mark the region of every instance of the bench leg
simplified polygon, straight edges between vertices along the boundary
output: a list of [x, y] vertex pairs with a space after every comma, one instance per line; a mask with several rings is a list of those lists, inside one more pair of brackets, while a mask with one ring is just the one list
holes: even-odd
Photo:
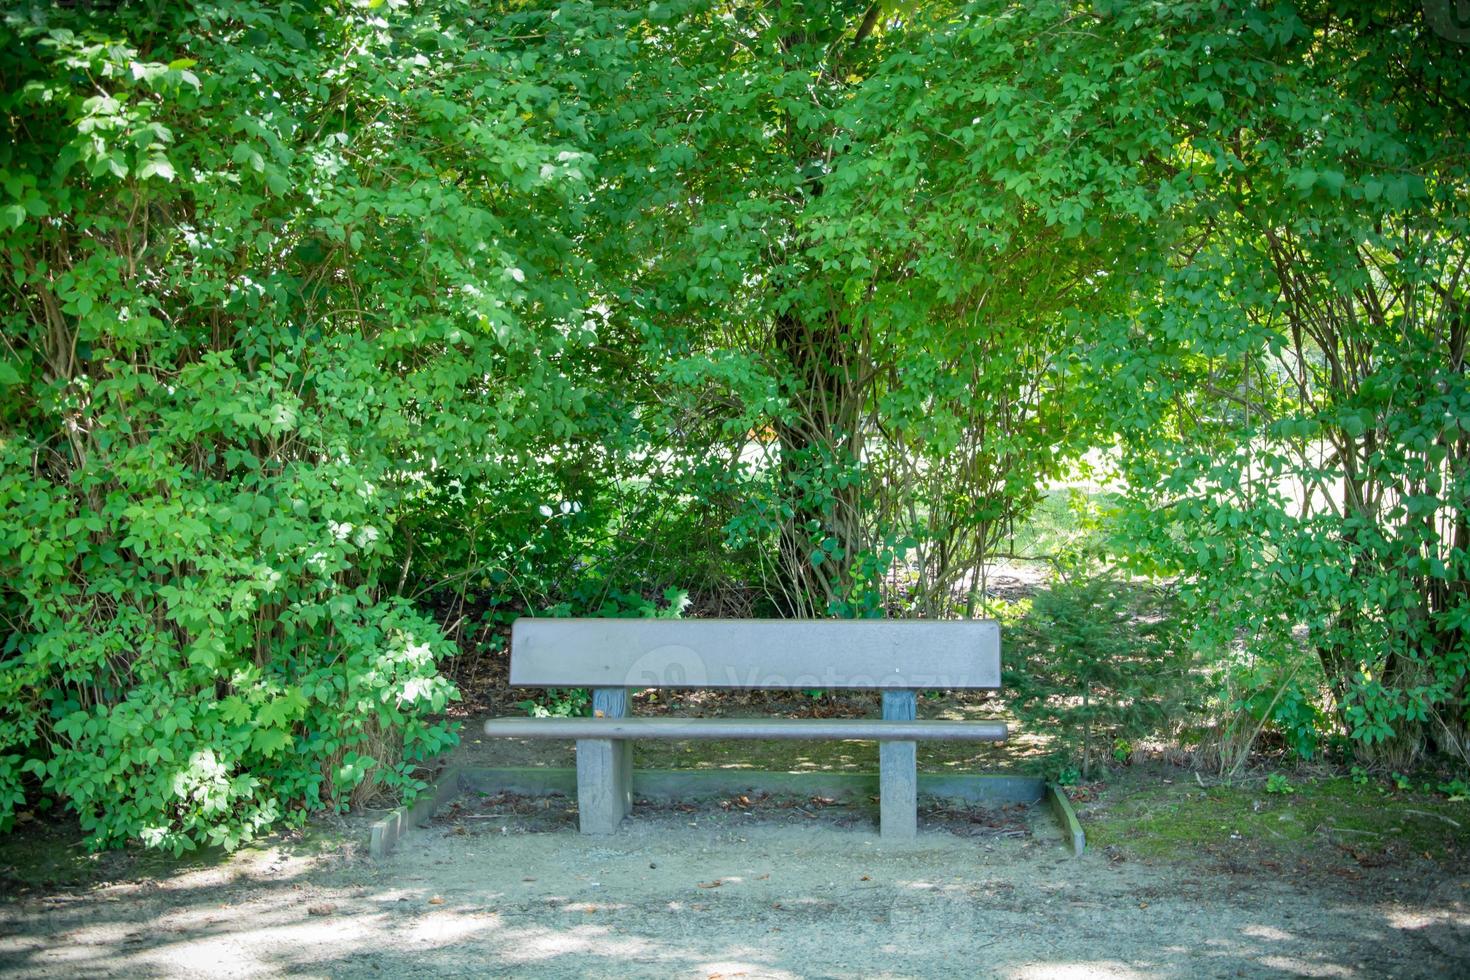
[[[882, 837], [895, 840], [915, 839], [917, 831], [917, 796], [916, 741], [885, 741], [880, 743], [880, 828]], [[914, 720], [916, 716], [916, 693], [911, 690], [884, 690], [883, 695], [883, 718], [890, 720]]]
[[[622, 820], [631, 810], [632, 743], [628, 740], [596, 739], [579, 739], [576, 751], [579, 821], [580, 833], [592, 835], [610, 835], [616, 832]], [[593, 691], [593, 713], [606, 717], [623, 717], [627, 716], [628, 692], [623, 688], [598, 688]]]

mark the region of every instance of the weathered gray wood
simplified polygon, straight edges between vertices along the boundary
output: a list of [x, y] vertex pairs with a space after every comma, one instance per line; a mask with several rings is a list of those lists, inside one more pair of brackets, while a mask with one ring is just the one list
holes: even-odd
[[[917, 832], [917, 791], [916, 742], [911, 740], [882, 742], [879, 749], [880, 775], [880, 832], [884, 838], [895, 840], [913, 839]], [[882, 697], [883, 719], [892, 722], [913, 722], [916, 717], [916, 693], [911, 690], [884, 690]]]
[[856, 621], [577, 619], [520, 618], [513, 626], [511, 685], [535, 687], [607, 687], [840, 689], [845, 688], [944, 689], [998, 688], [1000, 684], [1000, 631], [994, 621], [860, 620]]
[[[578, 739], [576, 752], [577, 770], [579, 826], [582, 833], [592, 835], [609, 835], [615, 833], [622, 820], [631, 811], [632, 795], [631, 741], [586, 737]], [[601, 688], [593, 690], [593, 721], [624, 718], [628, 712], [628, 691], [624, 688]]]
[[600, 739], [768, 739], [801, 740], [847, 739], [889, 741], [1003, 741], [1008, 733], [1005, 723], [940, 720], [828, 719], [584, 718], [545, 718], [509, 717], [486, 720], [484, 727], [485, 734], [498, 737]]

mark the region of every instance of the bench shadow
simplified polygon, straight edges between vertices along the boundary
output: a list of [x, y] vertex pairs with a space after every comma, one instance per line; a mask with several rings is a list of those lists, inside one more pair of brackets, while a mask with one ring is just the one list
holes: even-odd
[[428, 905], [431, 887], [403, 888], [408, 900], [316, 894], [317, 904], [337, 906], [327, 915], [313, 915], [291, 882], [250, 881], [235, 885], [172, 889], [171, 906], [202, 910], [235, 904], [247, 887], [253, 910], [188, 927], [158, 922], [151, 898], [110, 902], [100, 896], [74, 896], [38, 921], [18, 922], [11, 906], [0, 904], [0, 971], [8, 975], [182, 975], [193, 963], [199, 974], [364, 976], [709, 977], [989, 976], [1011, 978], [1090, 976], [1158, 977], [1320, 975], [1463, 976], [1468, 930], [1449, 921], [1396, 929], [1385, 920], [1363, 942], [1381, 947], [1384, 958], [1365, 963], [1362, 946], [1327, 955], [1312, 937], [1282, 931], [1263, 915], [1246, 936], [1178, 936], [1175, 942], [1144, 951], [1117, 949], [1116, 936], [1056, 933], [1040, 944], [1035, 934], [1008, 934], [996, 924], [1035, 910], [1032, 896], [971, 906], [913, 901], [891, 894], [858, 901], [817, 891], [793, 893], [775, 905], [715, 893], [692, 903], [627, 906], [610, 893], [601, 908], [567, 900], [514, 905], [474, 896], [442, 906]]
[[[1391, 917], [1370, 891], [1334, 897], [1343, 916], [1357, 925], [1352, 943], [1325, 943], [1308, 929], [1286, 925], [1252, 894], [1202, 890], [1190, 895], [1202, 917], [1192, 925], [1146, 922], [1135, 903], [1115, 897], [1088, 918], [1055, 914], [1057, 909], [1098, 898], [1089, 888], [1108, 881], [1104, 858], [1031, 862], [1035, 873], [1010, 883], [988, 876], [985, 867], [956, 863], [967, 889], [910, 877], [834, 890], [818, 881], [783, 890], [776, 902], [734, 885], [701, 891], [685, 888], [654, 899], [619, 893], [615, 888], [585, 902], [585, 894], [510, 897], [522, 875], [541, 872], [517, 849], [514, 833], [565, 834], [567, 859], [599, 851], [574, 847], [575, 806], [566, 798], [534, 808], [544, 811], [542, 824], [510, 832], [510, 839], [487, 855], [482, 843], [472, 849], [486, 873], [478, 887], [438, 904], [433, 866], [408, 852], [386, 865], [350, 856], [324, 862], [302, 859], [310, 844], [280, 848], [298, 861], [283, 872], [243, 872], [218, 881], [230, 859], [212, 854], [125, 886], [102, 883], [3, 897], [0, 901], [0, 973], [17, 976], [239, 974], [373, 976], [799, 977], [891, 974], [900, 976], [993, 976], [1015, 979], [1068, 976], [1464, 975], [1470, 962], [1470, 923], [1459, 906], [1427, 903], [1414, 921]], [[802, 817], [803, 800], [702, 801], [694, 814], [734, 831], [795, 823], [853, 835], [876, 817], [876, 805], [859, 803], [804, 807], [816, 816]], [[962, 838], [993, 808], [937, 808], [923, 816], [932, 845], [937, 830]], [[676, 804], [634, 808], [660, 841], [672, 841], [685, 814]], [[1180, 901], [1179, 878], [1161, 870], [1156, 902]], [[467, 845], [487, 836], [503, 840], [498, 819], [479, 821], [484, 831], [466, 831]], [[527, 803], [502, 799], [494, 818], [516, 818]], [[1212, 924], [1212, 912], [1231, 910], [1235, 927]], [[446, 823], [427, 832], [445, 840], [460, 836]], [[839, 877], [859, 867], [857, 856], [832, 868]]]

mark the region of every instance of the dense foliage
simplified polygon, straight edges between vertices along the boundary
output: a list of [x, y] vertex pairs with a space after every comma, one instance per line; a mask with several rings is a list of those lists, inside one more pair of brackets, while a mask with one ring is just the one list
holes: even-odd
[[1013, 663], [1021, 708], [1093, 750], [1094, 731], [1130, 739], [1160, 725], [1171, 680], [1195, 663], [1192, 722], [1234, 760], [1268, 727], [1304, 756], [1335, 732], [1363, 754], [1402, 763], [1433, 747], [1470, 761], [1466, 341], [1470, 63], [1463, 43], [1427, 24], [1418, 1], [867, 3], [471, 4], [449, 0], [226, 3], [7, 4], [0, 67], [0, 391], [0, 823], [27, 799], [65, 799], [98, 842], [232, 843], [281, 817], [415, 786], [414, 764], [452, 741], [444, 660], [456, 647], [492, 646], [516, 614], [679, 615], [688, 600], [724, 614], [973, 616], [987, 610], [986, 566], [1057, 480], [1114, 459], [1123, 501], [1085, 557], [1178, 582], [1168, 631], [1108, 576], [1036, 601]]
[[6, 191], [3, 433], [0, 444], [0, 566], [7, 631], [0, 694], [0, 816], [9, 816], [28, 774], [75, 808], [98, 843], [130, 837], [176, 846], [235, 839], [295, 808], [330, 805], [381, 787], [412, 786], [412, 761], [436, 753], [452, 736], [438, 714], [453, 693], [434, 665], [447, 649], [438, 624], [408, 600], [412, 554], [391, 545], [406, 508], [458, 485], [503, 486], [512, 500], [535, 456], [567, 433], [585, 401], [562, 367], [586, 341], [556, 277], [558, 242], [536, 215], [573, 207], [586, 162], [549, 121], [523, 118], [515, 105], [538, 98], [520, 63], [486, 54], [471, 30], [423, 16], [334, 16], [245, 4], [155, 6], [108, 17], [32, 9], [7, 16], [0, 176]]
[[1470, 634], [1470, 436], [1465, 342], [1470, 333], [1470, 144], [1465, 127], [1470, 91], [1464, 48], [1426, 31], [1413, 8], [1304, 2], [1202, 23], [1165, 56], [1211, 69], [1188, 88], [1150, 87], [1177, 131], [1166, 162], [1191, 179], [1175, 210], [1186, 247], [1160, 254], [1155, 289], [1127, 322], [1115, 320], [1101, 329], [1093, 357], [1126, 381], [1127, 404], [1113, 403], [1137, 506], [1126, 528], [1124, 549], [1185, 578], [1200, 643], [1223, 651], [1239, 643], [1223, 669], [1246, 673], [1245, 708], [1267, 714], [1302, 756], [1315, 754], [1321, 732], [1340, 727], [1367, 757], [1409, 765], [1431, 739], [1463, 764], [1470, 760]]

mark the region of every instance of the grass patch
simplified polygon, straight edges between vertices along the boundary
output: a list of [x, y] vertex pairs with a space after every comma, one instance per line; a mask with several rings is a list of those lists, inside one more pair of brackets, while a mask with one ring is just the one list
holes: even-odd
[[1391, 789], [1381, 784], [1362, 784], [1340, 777], [1297, 779], [1290, 784], [1290, 792], [1267, 792], [1265, 780], [1203, 788], [1181, 771], [1168, 783], [1160, 776], [1109, 786], [1081, 806], [1089, 842], [1098, 848], [1113, 848], [1143, 859], [1175, 859], [1203, 850], [1250, 851], [1276, 858], [1296, 858], [1313, 851], [1348, 852], [1365, 864], [1373, 857], [1420, 857], [1441, 861], [1470, 852], [1470, 806], [1431, 795]]

